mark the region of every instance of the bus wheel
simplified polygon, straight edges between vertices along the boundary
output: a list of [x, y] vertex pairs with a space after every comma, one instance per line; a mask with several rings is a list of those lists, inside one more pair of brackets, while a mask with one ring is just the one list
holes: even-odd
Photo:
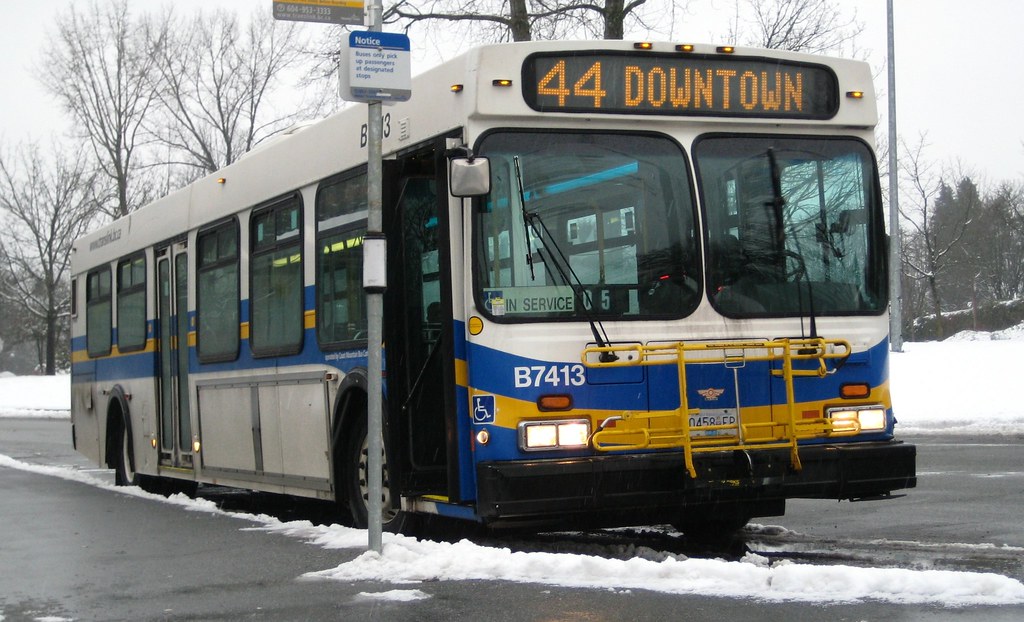
[[138, 484], [138, 476], [132, 466], [131, 445], [131, 438], [127, 431], [127, 427], [122, 419], [118, 417], [117, 430], [115, 438], [116, 446], [118, 449], [115, 460], [115, 484], [119, 486], [129, 486]]
[[[360, 419], [351, 431], [346, 454], [347, 476], [346, 483], [349, 506], [354, 526], [358, 528], [366, 528], [368, 524], [369, 484], [368, 485], [369, 459], [367, 425], [365, 419]], [[382, 455], [382, 496], [380, 500], [383, 527], [387, 531], [403, 531], [409, 515], [392, 508], [391, 503], [386, 455]]]

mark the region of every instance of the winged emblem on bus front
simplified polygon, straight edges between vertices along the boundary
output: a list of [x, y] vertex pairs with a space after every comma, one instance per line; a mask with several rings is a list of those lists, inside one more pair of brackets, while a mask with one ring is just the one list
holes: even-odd
[[707, 400], [710, 401], [716, 401], [725, 391], [725, 389], [717, 388], [707, 388], [698, 390], [697, 389], [697, 393]]

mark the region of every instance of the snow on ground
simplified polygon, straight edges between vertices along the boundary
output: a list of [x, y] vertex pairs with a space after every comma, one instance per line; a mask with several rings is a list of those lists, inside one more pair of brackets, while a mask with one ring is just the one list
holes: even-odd
[[70, 379], [69, 375], [47, 376], [15, 376], [5, 373], [0, 373], [0, 417], [68, 418], [70, 406]]
[[943, 342], [904, 343], [904, 352], [892, 354], [890, 358], [890, 375], [893, 406], [898, 422], [897, 433], [929, 434], [956, 433], [990, 435], [1024, 433], [1024, 408], [1018, 399], [1012, 397], [1010, 389], [1020, 382], [1019, 368], [1024, 360], [1024, 326], [998, 333], [961, 333]]
[[[890, 360], [891, 386], [894, 408], [898, 422], [897, 434], [933, 434], [956, 433], [990, 435], [1024, 434], [1024, 408], [1017, 400], [1009, 398], [1009, 389], [1019, 381], [1018, 367], [1024, 359], [1024, 324], [1004, 331], [991, 333], [965, 332], [941, 342], [905, 343], [904, 352], [892, 354]], [[38, 376], [5, 376], [0, 373], [0, 417], [29, 417], [68, 418], [70, 403], [69, 376], [44, 377]]]
[[[465, 540], [455, 543], [442, 543], [385, 533], [382, 553], [367, 551], [336, 567], [303, 575], [303, 580], [369, 581], [401, 585], [401, 589], [359, 593], [360, 600], [407, 602], [431, 597], [429, 593], [416, 587], [428, 587], [432, 581], [498, 580], [532, 584], [610, 590], [619, 593], [643, 590], [676, 594], [750, 599], [762, 601], [795, 601], [831, 604], [870, 601], [950, 607], [1024, 604], [1024, 584], [1014, 579], [993, 573], [809, 565], [784, 561], [773, 563], [761, 556], [749, 554], [739, 562], [716, 559], [693, 559], [640, 547], [617, 545], [605, 547], [604, 555], [572, 553], [515, 552], [508, 549], [483, 546]], [[134, 487], [115, 487], [107, 478], [66, 467], [34, 465], [0, 454], [0, 468], [11, 468], [63, 478], [115, 492], [180, 506], [186, 510], [220, 514], [252, 524], [244, 529], [281, 533], [327, 549], [366, 549], [367, 531], [336, 525], [315, 525], [307, 521], [282, 522], [274, 517], [222, 511], [210, 500], [192, 500], [180, 494], [165, 498]]]
[[[877, 600], [886, 602], [957, 607], [977, 605], [1024, 604], [1024, 583], [996, 574], [886, 568], [860, 568], [845, 566], [817, 566], [788, 562], [773, 562], [752, 554], [740, 561], [688, 558], [641, 548], [607, 555], [523, 552], [481, 546], [468, 541], [439, 543], [385, 533], [383, 553], [367, 552], [340, 566], [307, 575], [306, 580], [374, 581], [399, 584], [404, 588], [433, 581], [496, 580], [620, 591], [647, 590], [680, 594], [713, 595], [771, 601], [785, 600], [830, 603]], [[1018, 381], [1015, 369], [1024, 358], [1024, 326], [998, 333], [962, 333], [944, 342], [906, 343], [905, 351], [891, 356], [892, 395], [899, 424], [898, 433], [1024, 434], [1024, 408], [1009, 397], [1009, 389]], [[69, 417], [69, 377], [0, 377], [0, 417]], [[339, 526], [317, 526], [305, 521], [281, 522], [273, 517], [231, 513], [232, 517], [254, 523], [256, 529], [283, 533], [328, 549], [365, 549], [367, 532]], [[179, 505], [193, 511], [220, 512], [212, 502], [177, 495], [167, 499], [132, 488], [118, 488], [92, 474], [63, 467], [32, 465], [0, 454], [0, 468], [16, 468], [64, 478], [115, 491]], [[359, 595], [363, 599], [405, 602], [431, 597], [420, 589], [395, 589]]]

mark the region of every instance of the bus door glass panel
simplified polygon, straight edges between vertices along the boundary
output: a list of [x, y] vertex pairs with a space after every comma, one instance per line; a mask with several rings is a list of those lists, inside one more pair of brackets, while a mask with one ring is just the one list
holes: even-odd
[[405, 300], [404, 318], [405, 324], [405, 384], [408, 390], [406, 411], [410, 413], [411, 459], [413, 466], [419, 468], [440, 466], [446, 464], [446, 435], [444, 423], [442, 361], [439, 345], [442, 330], [441, 273], [439, 258], [439, 223], [437, 215], [437, 195], [435, 178], [431, 176], [406, 178], [397, 206], [402, 224], [402, 284]]
[[708, 219], [709, 294], [716, 309], [729, 317], [830, 315], [882, 313], [886, 299], [886, 273], [883, 225], [877, 200], [874, 161], [866, 144], [849, 139], [746, 137], [715, 137], [698, 140], [694, 154]]
[[474, 264], [477, 301], [489, 315], [510, 319], [622, 319], [652, 317], [682, 317], [693, 311], [699, 301], [700, 279], [694, 208], [684, 155], [676, 143], [658, 135], [508, 132], [487, 135], [480, 150], [491, 159], [492, 193], [478, 204], [474, 241]]
[[157, 305], [159, 332], [160, 366], [160, 436], [161, 462], [168, 465], [191, 467], [192, 463], [188, 379], [189, 363], [189, 321], [187, 301], [188, 279], [187, 254], [180, 245], [175, 245], [173, 253], [169, 251], [160, 256], [157, 263], [158, 283], [158, 298]]
[[184, 461], [191, 463], [191, 433], [189, 387], [188, 381], [190, 349], [190, 323], [188, 309], [188, 263], [187, 252], [175, 253], [174, 261], [175, 287], [176, 348], [177, 364], [178, 447]]

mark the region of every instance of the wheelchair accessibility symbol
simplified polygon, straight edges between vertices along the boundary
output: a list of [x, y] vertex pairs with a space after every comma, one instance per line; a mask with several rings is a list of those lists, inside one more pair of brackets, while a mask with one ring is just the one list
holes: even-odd
[[473, 422], [476, 424], [493, 424], [495, 413], [495, 397], [492, 395], [477, 395], [473, 397]]

